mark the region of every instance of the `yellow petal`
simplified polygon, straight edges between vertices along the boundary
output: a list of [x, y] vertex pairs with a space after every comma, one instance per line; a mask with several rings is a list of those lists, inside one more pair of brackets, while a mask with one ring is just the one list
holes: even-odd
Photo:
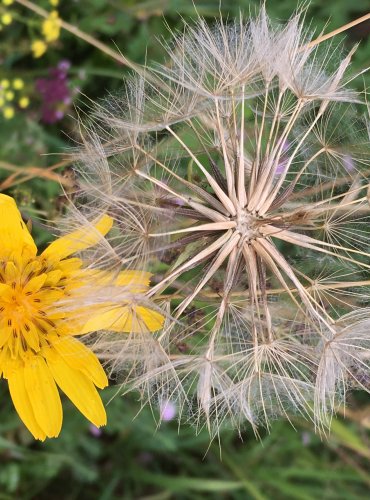
[[8, 341], [12, 333], [14, 327], [2, 326], [0, 328], [0, 348], [2, 348]]
[[148, 288], [150, 283], [151, 273], [137, 270], [126, 270], [120, 272], [116, 280], [115, 284], [118, 286], [125, 286], [129, 287], [131, 293], [136, 293], [145, 292]]
[[66, 235], [53, 241], [42, 254], [43, 257], [52, 259], [61, 260], [76, 252], [86, 249], [97, 244], [103, 236], [109, 232], [113, 224], [113, 219], [107, 215], [103, 215], [100, 219], [88, 226], [85, 226], [80, 229]]
[[35, 417], [38, 424], [48, 437], [57, 437], [60, 432], [63, 418], [60, 397], [54, 380], [52, 374], [45, 361], [41, 356], [35, 355], [26, 361], [24, 370], [25, 384]]
[[98, 286], [107, 285], [113, 285], [127, 288], [130, 293], [141, 293], [146, 292], [149, 287], [150, 281], [151, 273], [137, 270], [127, 270], [117, 273], [96, 269], [81, 269], [81, 278], [85, 281], [89, 281]]
[[85, 324], [82, 328], [82, 334], [87, 333], [95, 331], [103, 330], [120, 331], [131, 331], [129, 330], [124, 330], [123, 327], [127, 323], [130, 312], [127, 307], [119, 307], [115, 306], [114, 308], [108, 309], [105, 307], [103, 311], [90, 318]]
[[87, 333], [100, 330], [108, 330], [117, 332], [134, 333], [140, 333], [159, 330], [162, 326], [164, 321], [164, 317], [155, 311], [139, 306], [132, 307], [134, 306], [118, 307], [116, 306], [109, 309], [105, 308], [102, 312], [90, 318], [82, 328], [82, 333]]
[[34, 350], [36, 352], [40, 351], [40, 337], [38, 333], [37, 329], [33, 323], [31, 322], [30, 322], [25, 324], [23, 329], [22, 330], [23, 336], [25, 339], [30, 348]]
[[62, 271], [60, 270], [55, 270], [47, 273], [47, 278], [44, 284], [46, 286], [54, 287], [60, 280], [63, 275]]
[[18, 269], [15, 264], [11, 261], [7, 261], [4, 272], [6, 282], [17, 282], [20, 274]]
[[79, 341], [70, 337], [58, 337], [53, 341], [52, 345], [58, 353], [70, 367], [80, 371], [98, 387], [103, 388], [108, 385], [108, 380], [102, 367], [95, 354]]
[[25, 286], [23, 290], [23, 293], [27, 294], [29, 292], [35, 293], [39, 291], [43, 286], [44, 285], [47, 278], [47, 274], [44, 273], [31, 279]]
[[9, 391], [15, 408], [19, 416], [36, 440], [37, 439], [44, 441], [46, 437], [45, 433], [41, 428], [36, 420], [28, 393], [25, 386], [25, 380], [23, 367], [20, 366], [14, 370], [8, 378]]
[[13, 198], [3, 194], [0, 194], [0, 256], [3, 257], [8, 256], [14, 252], [21, 253], [26, 250], [35, 256], [37, 252], [37, 248], [26, 226], [23, 221], [20, 213]]
[[99, 427], [106, 424], [106, 415], [104, 407], [99, 395], [93, 383], [82, 373], [78, 370], [74, 369], [66, 363], [62, 357], [57, 355], [52, 355], [50, 348], [49, 355], [46, 353], [49, 368], [52, 373], [55, 380], [61, 389], [84, 416], [95, 425]]
[[58, 268], [62, 271], [64, 275], [67, 275], [73, 273], [73, 272], [78, 270], [82, 265], [82, 260], [78, 258], [70, 258], [58, 263]]
[[148, 330], [152, 332], [161, 329], [163, 325], [164, 321], [164, 316], [159, 313], [151, 309], [140, 306], [136, 307], [136, 316], [140, 318], [145, 324]]
[[0, 296], [2, 296], [6, 293], [7, 294], [12, 291], [10, 286], [6, 284], [0, 283]]

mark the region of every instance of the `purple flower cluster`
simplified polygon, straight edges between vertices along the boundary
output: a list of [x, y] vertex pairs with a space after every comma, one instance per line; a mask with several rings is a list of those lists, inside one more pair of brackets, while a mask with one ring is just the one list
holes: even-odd
[[42, 98], [41, 116], [41, 120], [46, 123], [51, 124], [56, 122], [62, 119], [65, 113], [66, 107], [71, 104], [71, 93], [68, 84], [68, 71], [70, 67], [69, 61], [64, 60], [59, 62], [56, 68], [51, 68], [49, 72], [49, 77], [37, 79], [35, 85], [36, 89], [40, 94]]

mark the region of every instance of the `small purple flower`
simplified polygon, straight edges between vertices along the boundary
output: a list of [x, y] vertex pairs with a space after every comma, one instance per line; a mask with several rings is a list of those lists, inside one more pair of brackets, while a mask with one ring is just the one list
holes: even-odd
[[165, 400], [160, 403], [160, 416], [161, 420], [166, 421], [170, 421], [174, 419], [176, 415], [177, 411], [176, 405], [171, 401], [169, 400]]
[[101, 437], [102, 433], [103, 433], [101, 429], [92, 424], [89, 424], [89, 431], [91, 434], [93, 436], [97, 438]]
[[66, 60], [63, 60], [58, 63], [57, 68], [61, 71], [67, 73], [71, 66], [71, 65], [70, 61]]
[[343, 163], [344, 167], [347, 171], [348, 172], [353, 172], [355, 169], [355, 165], [352, 157], [351, 156], [346, 154], [346, 155], [343, 156]]
[[289, 150], [290, 144], [286, 139], [283, 143], [282, 148], [282, 155], [278, 164], [275, 171], [275, 176], [278, 176], [282, 174], [287, 164], [287, 160], [286, 155], [287, 151]]
[[305, 431], [303, 431], [301, 437], [303, 446], [309, 446], [311, 442], [311, 434], [309, 432]]
[[42, 99], [41, 116], [42, 121], [46, 123], [54, 123], [62, 119], [65, 113], [65, 109], [72, 101], [70, 89], [68, 83], [68, 69], [71, 67], [69, 61], [64, 60], [59, 62], [56, 68], [51, 68], [49, 71], [49, 77], [36, 80], [35, 88], [41, 95]]

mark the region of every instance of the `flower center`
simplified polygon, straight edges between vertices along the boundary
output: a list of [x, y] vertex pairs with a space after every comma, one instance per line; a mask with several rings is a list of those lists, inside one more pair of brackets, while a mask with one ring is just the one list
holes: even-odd
[[236, 229], [242, 236], [243, 241], [250, 240], [256, 237], [257, 235], [256, 220], [254, 216], [250, 212], [245, 209], [241, 209], [234, 218], [237, 224]]
[[[12, 358], [23, 357], [30, 348], [34, 352], [38, 352], [43, 346], [47, 345], [47, 334], [55, 329], [55, 325], [46, 312], [58, 295], [62, 296], [64, 292], [61, 287], [50, 286], [55, 271], [48, 269], [45, 263], [36, 258], [30, 261], [9, 262], [0, 262], [0, 348], [8, 347]], [[59, 274], [56, 281], [60, 280]]]
[[19, 287], [19, 288], [14, 290], [14, 295], [12, 295], [11, 300], [8, 304], [8, 309], [7, 314], [15, 319], [13, 320], [23, 321], [26, 317], [30, 317], [34, 313], [36, 312], [35, 304], [33, 304], [33, 298], [31, 293], [27, 295], [23, 293], [23, 289]]

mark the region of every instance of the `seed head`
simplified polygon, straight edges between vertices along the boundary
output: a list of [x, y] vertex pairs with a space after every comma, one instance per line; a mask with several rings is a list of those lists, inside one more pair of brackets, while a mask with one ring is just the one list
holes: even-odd
[[365, 128], [358, 106], [360, 95], [346, 87], [346, 75], [353, 51], [343, 58], [333, 44], [323, 48], [309, 43], [313, 36], [303, 27], [299, 13], [284, 26], [271, 23], [263, 9], [256, 19], [217, 23], [211, 29], [201, 18], [164, 46], [169, 58], [164, 65], [156, 65], [131, 78], [120, 97], [111, 97], [97, 108], [86, 149], [81, 154], [82, 188], [85, 202], [99, 211], [102, 204], [117, 221], [116, 252], [124, 263], [145, 265], [159, 277], [146, 296], [168, 306], [168, 318], [163, 331], [153, 336], [133, 335], [118, 341], [105, 336], [95, 344], [96, 351], [141, 392], [143, 401], [154, 402], [172, 401], [183, 414], [216, 434], [224, 421], [239, 427], [247, 420], [256, 432], [260, 423], [269, 426], [271, 417], [296, 413], [314, 421], [319, 430], [327, 426], [338, 402], [343, 400], [347, 385], [364, 387], [362, 374], [370, 357], [364, 333], [370, 320], [366, 307], [369, 299], [369, 214]]

